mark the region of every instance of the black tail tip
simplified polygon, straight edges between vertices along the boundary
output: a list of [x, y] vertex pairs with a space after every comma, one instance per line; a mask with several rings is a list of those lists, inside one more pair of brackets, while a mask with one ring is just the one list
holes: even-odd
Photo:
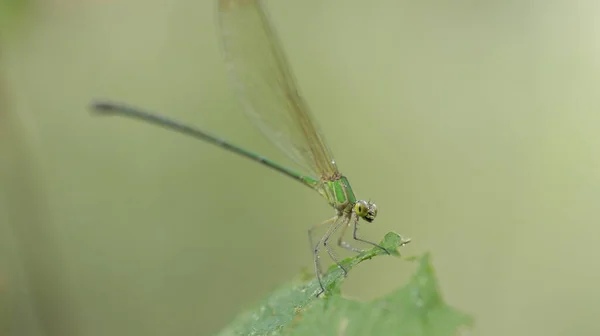
[[91, 108], [92, 113], [110, 113], [115, 111], [117, 106], [116, 104], [107, 101], [103, 101], [97, 100], [99, 101], [93, 101], [89, 104], [90, 110]]

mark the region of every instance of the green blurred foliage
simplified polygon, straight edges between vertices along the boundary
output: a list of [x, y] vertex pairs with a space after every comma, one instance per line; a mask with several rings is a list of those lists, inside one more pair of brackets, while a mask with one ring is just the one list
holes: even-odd
[[[375, 240], [388, 231], [398, 231], [414, 239], [407, 249], [411, 255], [431, 251], [446, 300], [475, 316], [475, 333], [486, 335], [597, 335], [600, 331], [594, 320], [600, 295], [596, 288], [600, 272], [595, 266], [600, 190], [598, 59], [596, 3], [579, 1], [518, 2], [514, 1], [405, 2], [386, 0], [309, 0], [301, 1], [267, 1], [302, 90], [327, 136], [341, 171], [348, 176], [358, 197], [375, 200], [380, 210], [376, 224], [362, 226], [362, 235]], [[331, 215], [331, 210], [313, 192], [260, 166], [201, 143], [127, 120], [93, 118], [86, 107], [93, 97], [126, 101], [193, 123], [272, 158], [287, 162], [244, 118], [228, 86], [216, 36], [213, 2], [152, 0], [104, 1], [44, 1], [37, 3], [21, 32], [3, 47], [0, 62], [7, 100], [32, 158], [3, 176], [35, 187], [3, 186], [2, 225], [2, 260], [16, 273], [16, 311], [27, 322], [35, 321], [51, 334], [124, 335], [211, 334], [312, 262], [305, 230]], [[380, 257], [353, 270], [342, 289], [345, 294], [365, 301], [381, 296], [406, 281], [414, 270]], [[6, 216], [8, 207], [23, 215], [41, 219], [24, 231], [16, 218]], [[30, 197], [12, 197], [15, 190], [30, 191]]]
[[[419, 258], [419, 268], [407, 284], [385, 296], [369, 302], [362, 302], [336, 295], [326, 300], [318, 300], [306, 312], [302, 311], [297, 314], [289, 333], [286, 329], [276, 334], [300, 336], [305, 335], [338, 335], [351, 336], [374, 335], [384, 336], [388, 335], [435, 336], [449, 336], [466, 334], [473, 322], [470, 317], [445, 303], [441, 295], [429, 255]], [[250, 333], [240, 333], [245, 335], [250, 335]]]
[[[403, 320], [415, 323], [427, 327], [430, 323], [425, 318], [430, 314], [439, 314], [447, 320], [430, 321], [434, 324], [441, 322], [448, 335], [454, 335], [458, 328], [468, 326], [470, 321], [466, 315], [447, 311], [440, 295], [428, 256], [421, 257], [421, 264], [411, 283], [394, 295], [389, 296], [371, 304], [363, 304], [342, 297], [340, 287], [346, 276], [343, 269], [333, 264], [322, 279], [322, 286], [314, 276], [307, 280], [301, 278], [281, 286], [262, 300], [258, 306], [242, 314], [218, 334], [222, 336], [231, 335], [315, 335], [338, 335], [331, 328], [339, 329], [340, 319], [351, 325], [350, 332], [344, 335], [356, 334], [357, 327], [361, 326], [364, 334], [386, 335], [398, 333], [390, 324], [394, 325]], [[342, 260], [340, 264], [348, 273], [360, 263], [378, 256], [400, 256], [400, 248], [411, 241], [390, 231], [378, 245], [384, 248], [373, 247], [353, 257]], [[374, 332], [387, 327], [388, 333]], [[363, 313], [370, 310], [374, 310], [372, 315]], [[389, 314], [391, 307], [397, 308]], [[410, 296], [397, 295], [401, 292]]]
[[[431, 336], [456, 335], [467, 330], [473, 324], [470, 317], [445, 303], [440, 292], [430, 256], [427, 254], [418, 258], [409, 258], [413, 260], [418, 259], [419, 267], [408, 283], [385, 296], [367, 303], [343, 297], [340, 293], [340, 285], [345, 280], [344, 272], [338, 267], [334, 265], [324, 277], [323, 283], [328, 292], [319, 298], [314, 295], [320, 292], [319, 282], [315, 279], [309, 282], [303, 281], [295, 281], [282, 286], [260, 302], [258, 307], [242, 314], [238, 318], [218, 334], [222, 336], [233, 335], [357, 335], [394, 335]], [[352, 258], [340, 261], [344, 268], [349, 271], [363, 261], [387, 254], [380, 248], [374, 247]], [[399, 248], [409, 242], [397, 234], [389, 232], [379, 244], [393, 255], [400, 256]]]

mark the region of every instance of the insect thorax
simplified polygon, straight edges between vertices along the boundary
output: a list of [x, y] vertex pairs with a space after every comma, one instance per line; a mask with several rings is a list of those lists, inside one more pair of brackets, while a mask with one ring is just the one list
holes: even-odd
[[335, 180], [327, 181], [323, 181], [323, 195], [327, 200], [330, 205], [338, 210], [343, 211], [356, 202], [356, 198], [350, 185], [346, 177], [345, 176], [341, 176]]

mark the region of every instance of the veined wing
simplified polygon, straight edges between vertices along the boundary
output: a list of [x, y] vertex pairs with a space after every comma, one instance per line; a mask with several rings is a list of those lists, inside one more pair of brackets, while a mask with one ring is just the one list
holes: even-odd
[[276, 35], [259, 0], [218, 0], [220, 29], [220, 35], [224, 48], [227, 67], [238, 95], [244, 105], [244, 110], [263, 133], [294, 161], [306, 169], [316, 178], [326, 178], [338, 174], [335, 162], [322, 134], [311, 115], [307, 104], [300, 95], [294, 78]]

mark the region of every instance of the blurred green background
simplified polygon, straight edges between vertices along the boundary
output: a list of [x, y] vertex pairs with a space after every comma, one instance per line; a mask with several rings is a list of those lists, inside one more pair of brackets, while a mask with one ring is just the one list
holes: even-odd
[[[130, 120], [90, 116], [87, 106], [92, 98], [109, 98], [145, 107], [199, 126], [279, 161], [288, 162], [243, 116], [227, 84], [216, 33], [214, 1], [168, 1], [164, 0], [84, 1], [39, 0], [28, 5], [21, 21], [0, 41], [0, 99], [2, 183], [0, 203], [0, 334], [33, 335], [203, 335], [216, 332], [237, 314], [312, 263], [305, 232], [313, 224], [331, 216], [332, 211], [316, 193], [261, 166], [205, 144]], [[571, 1], [500, 1], [290, 0], [266, 2], [303, 92], [326, 135], [342, 172], [349, 177], [358, 196], [376, 201], [380, 210], [376, 223], [362, 226], [363, 235], [376, 241], [391, 229], [414, 239], [404, 253], [415, 254], [431, 251], [446, 300], [476, 317], [476, 335], [599, 335], [600, 269], [597, 265], [600, 209], [600, 47], [597, 15], [600, 3]], [[402, 285], [415, 267], [387, 257], [365, 263], [352, 272], [344, 287], [346, 295], [369, 300]]]

